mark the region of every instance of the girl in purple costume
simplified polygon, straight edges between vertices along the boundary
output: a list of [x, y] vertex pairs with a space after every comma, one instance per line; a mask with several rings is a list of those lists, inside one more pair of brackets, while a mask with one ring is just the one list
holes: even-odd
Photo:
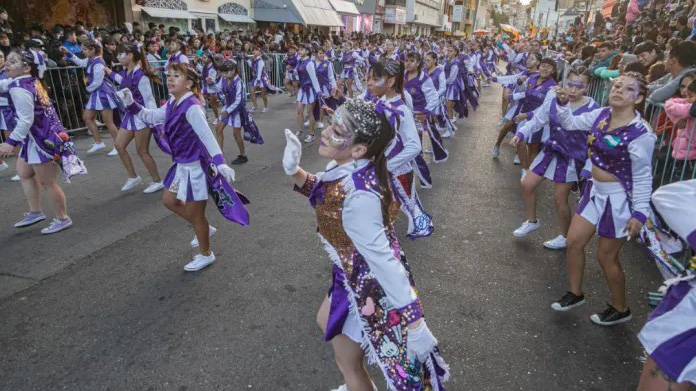
[[384, 150], [393, 141], [394, 131], [387, 118], [377, 113], [375, 104], [360, 99], [346, 102], [335, 112], [332, 123], [321, 134], [319, 154], [332, 160], [324, 172], [313, 175], [299, 167], [302, 149], [300, 142], [290, 130], [285, 130], [287, 143], [283, 159], [285, 173], [292, 176], [296, 191], [308, 197], [317, 214], [318, 236], [332, 263], [332, 285], [318, 310], [317, 321], [323, 332], [325, 341], [330, 341], [345, 384], [333, 391], [364, 391], [377, 389], [365, 367], [365, 355], [370, 363], [377, 363], [383, 374], [389, 390], [408, 391], [444, 391], [443, 383], [449, 378], [449, 369], [440, 355], [436, 340], [423, 319], [422, 308], [406, 261], [393, 228], [392, 192], [389, 185], [390, 179]]
[[597, 256], [609, 286], [612, 302], [604, 311], [590, 316], [593, 323], [606, 326], [625, 322], [631, 319], [631, 313], [626, 303], [625, 278], [619, 260], [619, 253], [627, 238], [637, 237], [651, 211], [650, 198], [652, 190], [652, 174], [651, 161], [656, 139], [655, 135], [636, 109], [641, 107], [645, 98], [646, 86], [643, 76], [635, 72], [628, 72], [614, 80], [609, 93], [609, 106], [575, 116], [567, 105], [568, 95], [563, 89], [557, 92], [556, 104], [562, 129], [566, 131], [581, 131], [588, 134], [589, 156], [592, 162], [592, 183], [584, 188], [583, 195], [569, 229], [567, 245], [567, 267], [570, 290], [558, 301], [552, 304], [552, 308], [559, 311], [565, 311], [584, 303], [582, 287], [585, 258], [584, 249], [596, 232], [599, 237]]
[[297, 53], [297, 49], [294, 45], [288, 46], [288, 52], [285, 57], [283, 61], [285, 65], [285, 71], [284, 80], [283, 84], [285, 88], [289, 93], [291, 97], [296, 95], [297, 91], [299, 78], [296, 72], [296, 68], [299, 61], [299, 57]]
[[460, 72], [459, 68], [461, 65], [458, 58], [459, 54], [458, 48], [452, 44], [447, 47], [447, 58], [444, 64], [444, 69], [446, 80], [446, 93], [445, 97], [447, 102], [447, 114], [449, 117], [454, 119], [455, 107], [456, 106], [458, 114], [462, 117], [468, 115], [468, 111], [465, 112], [466, 106], [462, 107], [457, 103], [461, 101], [462, 95], [463, 83], [459, 76]]
[[[9, 92], [2, 92], [0, 95], [0, 132], [2, 132], [2, 141], [7, 140], [15, 126], [16, 120], [12, 109], [9, 103]], [[10, 79], [4, 66], [5, 62], [4, 54], [0, 50], [0, 82]], [[0, 171], [3, 171], [9, 167], [1, 158], [0, 161]]]
[[320, 87], [316, 74], [316, 65], [312, 57], [312, 51], [310, 45], [299, 47], [300, 60], [296, 68], [299, 78], [299, 87], [296, 102], [296, 118], [299, 131], [297, 132], [298, 138], [302, 133], [304, 118], [304, 112], [306, 107], [309, 120], [309, 128], [308, 135], [304, 140], [305, 144], [314, 141], [315, 135], [316, 120], [318, 119]]
[[433, 154], [433, 162], [440, 163], [447, 161], [448, 153], [442, 143], [442, 139], [438, 131], [431, 120], [439, 105], [439, 97], [431, 79], [422, 71], [422, 58], [418, 52], [410, 52], [407, 56], [405, 64], [404, 89], [411, 97], [416, 123], [417, 130], [422, 138], [426, 132], [430, 139], [432, 148], [429, 152]]
[[353, 84], [356, 78], [356, 62], [361, 62], [365, 60], [359, 55], [357, 51], [352, 50], [353, 44], [351, 41], [347, 40], [343, 43], [343, 53], [341, 61], [343, 65], [343, 69], [338, 80], [338, 88], [343, 91], [344, 83], [349, 97], [353, 98]]
[[[173, 64], [168, 68], [167, 83], [168, 90], [171, 96], [167, 104], [155, 109], [145, 109], [134, 100], [129, 89], [118, 91], [130, 113], [136, 115], [145, 123], [163, 123], [164, 131], [174, 163], [165, 176], [164, 183], [167, 190], [163, 194], [163, 202], [166, 207], [192, 224], [195, 232], [195, 237], [191, 242], [191, 247], [200, 247], [200, 252], [183, 269], [187, 271], [198, 271], [214, 262], [216, 257], [210, 249], [210, 238], [217, 230], [209, 225], [205, 213], [209, 191], [206, 170], [215, 170], [228, 182], [234, 182], [234, 170], [227, 165], [221, 150], [208, 125], [200, 94], [200, 77], [192, 64]], [[205, 166], [209, 160], [213, 160], [210, 166]]]
[[433, 113], [434, 117], [434, 121], [438, 131], [442, 133], [442, 138], [449, 138], [453, 137], [456, 130], [456, 127], [447, 114], [447, 112], [444, 104], [446, 93], [446, 80], [444, 68], [438, 65], [438, 54], [432, 51], [427, 53], [425, 58], [426, 72], [432, 81], [433, 85], [438, 93], [438, 105], [436, 109]]
[[[217, 85], [221, 78], [216, 63], [213, 58], [214, 54], [209, 52], [203, 52], [200, 57], [201, 61], [199, 72], [201, 75], [203, 80], [202, 87], [202, 94], [205, 100], [210, 106], [214, 115], [213, 125], [217, 125], [219, 115], [220, 103], [217, 94]], [[222, 57], [218, 57], [218, 61], [222, 60]]]
[[[151, 182], [143, 192], [147, 194], [156, 192], [164, 187], [155, 162], [149, 151], [149, 146], [151, 135], [150, 125], [157, 124], [147, 124], [135, 116], [129, 113], [124, 114], [115, 142], [119, 156], [129, 176], [121, 191], [128, 191], [142, 182], [141, 177], [136, 172], [131, 158], [127, 148], [131, 141], [135, 139], [136, 150], [141, 160], [151, 176]], [[121, 88], [128, 88], [137, 102], [148, 109], [156, 109], [157, 105], [152, 89], [152, 82], [160, 83], [159, 77], [154, 74], [145, 58], [144, 53], [134, 44], [120, 44], [118, 50], [118, 59], [124, 70], [118, 73], [112, 73], [108, 67], [106, 71]]]
[[430, 236], [434, 230], [431, 216], [425, 211], [416, 191], [415, 170], [424, 188], [432, 187], [432, 181], [429, 170], [421, 154], [422, 149], [421, 142], [415, 123], [414, 116], [409, 106], [404, 101], [406, 94], [403, 89], [403, 82], [404, 68], [403, 63], [392, 60], [383, 60], [376, 63], [371, 69], [367, 83], [370, 94], [377, 99], [377, 108], [380, 112], [384, 112], [395, 131], [395, 137], [385, 151], [388, 158], [387, 167], [391, 174], [391, 183], [396, 199], [408, 220], [408, 227], [407, 236], [413, 239]]
[[[337, 100], [333, 98], [333, 96], [337, 90], [337, 84], [334, 70], [332, 62], [326, 58], [326, 52], [321, 47], [316, 54], [316, 59], [315, 63], [316, 67], [316, 74], [320, 89], [320, 94], [322, 99], [326, 105], [334, 111], [337, 107]], [[321, 121], [324, 111], [321, 109], [319, 121], [317, 124], [317, 129], [323, 129], [324, 125]]]
[[[97, 152], [105, 148], [104, 144], [101, 139], [96, 121], [97, 113], [101, 114], [101, 118], [113, 140], [117, 138], [118, 130], [114, 122], [114, 109], [118, 109], [118, 99], [115, 95], [115, 89], [110, 79], [106, 78], [105, 70], [106, 66], [101, 56], [102, 52], [102, 46], [98, 41], [88, 40], [82, 44], [82, 52], [86, 55], [87, 59], [80, 59], [70, 52], [67, 48], [61, 47], [61, 51], [75, 64], [84, 68], [87, 77], [86, 88], [90, 95], [83, 114], [83, 119], [95, 142], [87, 152], [89, 154]], [[115, 156], [117, 152], [115, 148], [108, 155]]]
[[[221, 94], [224, 105], [221, 113], [221, 117], [216, 128], [217, 140], [222, 150], [223, 148], [224, 135], [223, 131], [226, 125], [233, 127], [233, 135], [239, 151], [238, 157], [229, 164], [242, 164], [248, 162], [245, 150], [244, 141], [246, 140], [255, 144], [263, 144], [264, 141], [253, 119], [246, 109], [246, 102], [244, 94], [242, 79], [238, 75], [237, 63], [233, 60], [226, 60], [219, 68], [222, 76], [217, 87]], [[242, 128], [244, 128], [244, 134], [242, 134]]]
[[[0, 147], [0, 158], [17, 155], [17, 170], [25, 196], [31, 210], [13, 227], [18, 228], [27, 227], [46, 219], [41, 209], [40, 188], [45, 189], [53, 204], [53, 209], [56, 216], [46, 228], [42, 229], [42, 234], [51, 234], [64, 230], [72, 225], [72, 221], [68, 215], [65, 194], [55, 178], [59, 164], [68, 179], [70, 175], [87, 173], [75, 153], [74, 148], [58, 117], [57, 113], [42, 83], [38, 78], [38, 66], [33, 55], [29, 51], [11, 52], [8, 57], [6, 67], [9, 78], [0, 82], [0, 93], [9, 92], [8, 104], [13, 107], [16, 118], [16, 125], [7, 140]], [[71, 173], [66, 164], [68, 156], [81, 171]], [[16, 152], [21, 145], [21, 151]]]
[[[522, 237], [535, 230], [540, 226], [536, 213], [536, 188], [546, 179], [553, 181], [555, 208], [561, 234], [543, 244], [548, 249], [564, 249], [572, 215], [568, 199], [570, 192], [583, 179], [581, 173], [587, 161], [587, 136], [582, 132], [567, 132], [562, 129], [555, 105], [555, 92], [551, 91], [549, 97], [533, 114], [531, 118], [518, 128], [516, 135], [510, 142], [515, 148], [519, 142], [530, 138], [533, 133], [548, 126], [550, 131], [550, 136], [545, 142], [542, 150], [531, 165], [531, 169], [520, 184], [527, 219], [520, 228], [514, 231], [515, 236]], [[569, 103], [575, 116], [592, 111], [600, 106], [593, 99], [585, 96], [590, 77], [589, 71], [583, 67], [571, 71], [568, 76], [568, 89]]]
[[268, 112], [268, 102], [267, 93], [275, 94], [277, 92], [274, 86], [270, 84], [265, 66], [265, 63], [261, 55], [261, 48], [257, 46], [253, 50], [253, 59], [248, 61], [251, 68], [252, 78], [250, 85], [251, 85], [251, 93], [253, 108], [248, 111], [252, 112], [256, 112], [257, 108], [257, 94], [260, 92], [264, 105], [262, 112]]
[[168, 70], [169, 66], [173, 64], [180, 63], [188, 64], [189, 60], [187, 56], [181, 51], [184, 44], [180, 41], [176, 39], [171, 39], [169, 43], [169, 47], [168, 56], [167, 60], [162, 68], [164, 71]]
[[[532, 112], [543, 104], [549, 91], [557, 85], [554, 78], [556, 73], [556, 61], [546, 58], [540, 62], [538, 75], [533, 75], [528, 78], [525, 94], [520, 106], [520, 114], [513, 118], [514, 122], [518, 124], [530, 118]], [[518, 149], [518, 155], [520, 159], [522, 170], [522, 178], [526, 175], [532, 161], [539, 152], [541, 143], [544, 141], [544, 132], [540, 129], [536, 129], [526, 141], [526, 145]], [[535, 55], [541, 55], [536, 52]]]
[[[693, 390], [692, 385], [696, 383], [696, 315], [696, 257], [692, 257], [689, 267], [683, 275], [666, 281], [668, 288], [660, 303], [650, 315], [638, 338], [649, 355], [645, 362], [637, 391], [667, 390], [682, 391]], [[652, 194], [652, 201], [656, 210], [671, 229], [690, 245], [692, 249], [696, 248], [696, 206], [696, 179], [674, 182], [659, 188]]]

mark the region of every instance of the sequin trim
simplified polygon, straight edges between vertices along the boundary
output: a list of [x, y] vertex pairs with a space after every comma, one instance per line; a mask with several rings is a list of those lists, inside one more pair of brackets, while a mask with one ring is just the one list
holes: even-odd
[[400, 313], [402, 318], [406, 321], [407, 324], [410, 324], [422, 318], [423, 318], [422, 307], [420, 299], [416, 299], [416, 300], [409, 304], [405, 306], [398, 309], [399, 313]]
[[298, 187], [297, 185], [294, 185], [293, 190], [298, 192], [303, 195], [308, 197], [310, 194], [315, 185], [316, 181], [316, 176], [312, 174], [307, 174], [307, 177], [305, 182], [302, 187]]

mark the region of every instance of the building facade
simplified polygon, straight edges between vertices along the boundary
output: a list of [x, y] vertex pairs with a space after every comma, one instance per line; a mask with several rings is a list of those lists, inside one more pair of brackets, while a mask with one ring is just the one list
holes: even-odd
[[151, 22], [158, 24], [162, 24], [179, 27], [183, 32], [196, 28], [200, 28], [207, 32], [212, 32], [227, 29], [238, 29], [247, 30], [255, 24], [251, 7], [250, 0], [210, 0], [206, 1], [194, 0], [124, 0], [130, 4], [131, 19], [145, 25]]

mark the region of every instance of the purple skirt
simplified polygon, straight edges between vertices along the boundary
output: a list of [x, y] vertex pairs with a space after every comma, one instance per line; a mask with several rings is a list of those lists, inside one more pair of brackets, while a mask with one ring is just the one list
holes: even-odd
[[16, 125], [16, 118], [14, 114], [14, 110], [9, 106], [0, 106], [0, 130], [5, 130], [12, 131]]

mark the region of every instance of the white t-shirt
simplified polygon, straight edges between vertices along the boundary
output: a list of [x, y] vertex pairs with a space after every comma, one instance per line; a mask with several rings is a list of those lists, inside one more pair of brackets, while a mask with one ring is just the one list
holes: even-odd
[[283, 33], [279, 31], [279, 32], [276, 33], [274, 37], [274, 43], [279, 44], [283, 38]]

